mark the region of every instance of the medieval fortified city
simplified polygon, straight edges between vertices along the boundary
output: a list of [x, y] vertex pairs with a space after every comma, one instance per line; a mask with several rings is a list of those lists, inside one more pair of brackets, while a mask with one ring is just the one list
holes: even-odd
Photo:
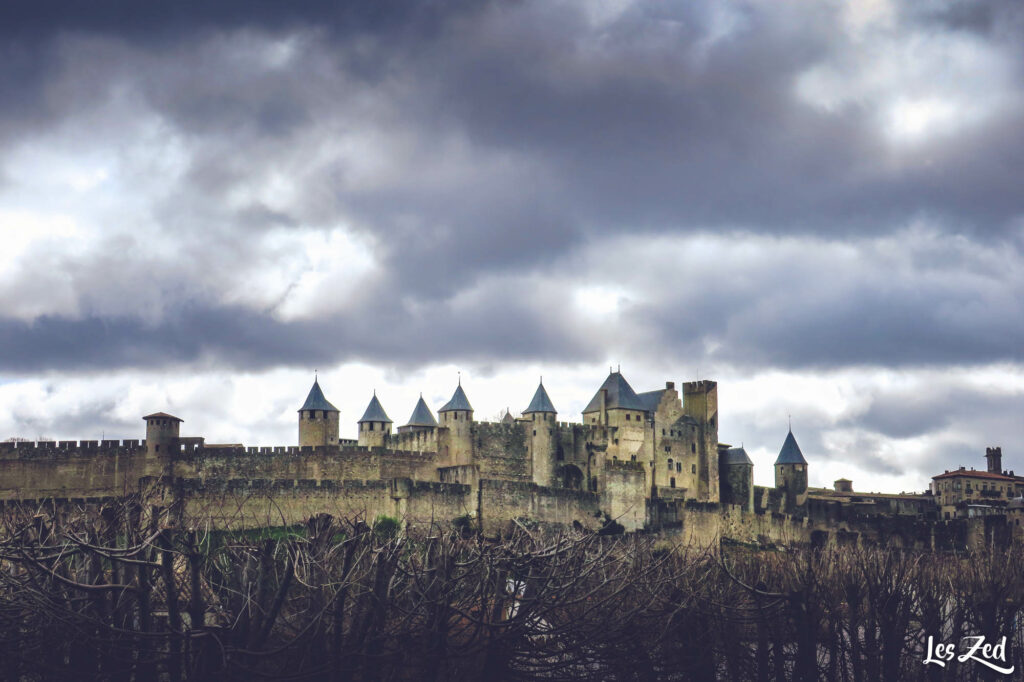
[[375, 392], [357, 423], [358, 439], [339, 439], [341, 416], [316, 379], [297, 413], [298, 444], [269, 447], [206, 443], [204, 437], [181, 435], [182, 418], [159, 411], [145, 416], [145, 440], [0, 442], [0, 501], [94, 504], [123, 495], [155, 494], [184, 513], [201, 510], [211, 527], [238, 528], [298, 524], [321, 512], [399, 519], [403, 525], [446, 525], [458, 519], [497, 534], [513, 520], [598, 529], [611, 523], [625, 531], [653, 531], [684, 544], [708, 545], [726, 541], [760, 545], [869, 543], [929, 550], [964, 550], [1006, 545], [1023, 537], [1024, 479], [1003, 468], [1001, 446], [985, 448], [985, 468], [966, 466], [936, 474], [925, 491], [916, 493], [857, 492], [848, 478], [837, 479], [831, 489], [808, 486], [808, 461], [791, 429], [784, 437], [774, 464], [774, 487], [755, 486], [752, 461], [744, 449], [718, 441], [719, 392], [715, 381], [666, 382], [664, 388], [636, 393], [620, 371], [611, 371], [583, 410], [581, 422], [562, 421], [541, 379], [527, 407], [516, 416], [507, 410], [499, 422], [478, 421], [460, 379], [450, 400], [433, 412], [421, 395], [405, 424], [396, 427]]
[[818, 682], [1024, 681], [1024, 0], [0, 0], [0, 682]]

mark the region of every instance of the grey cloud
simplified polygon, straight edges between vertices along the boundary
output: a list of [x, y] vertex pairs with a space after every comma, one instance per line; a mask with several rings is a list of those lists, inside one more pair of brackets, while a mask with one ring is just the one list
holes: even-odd
[[754, 261], [724, 258], [719, 272], [682, 273], [649, 301], [640, 301], [625, 312], [626, 323], [655, 331], [662, 351], [677, 359], [704, 355], [708, 361], [749, 368], [767, 366], [820, 369], [839, 366], [933, 366], [1024, 361], [1024, 290], [1013, 268], [1004, 272], [990, 269], [995, 249], [982, 256], [960, 252], [953, 244], [931, 251], [923, 244], [920, 256], [912, 234], [894, 241], [907, 246], [899, 258], [881, 257], [879, 248], [849, 243], [858, 256], [835, 253], [835, 244], [807, 243], [799, 255], [771, 254], [771, 243], [760, 243], [763, 255]]
[[124, 420], [116, 415], [116, 401], [108, 398], [95, 400], [86, 399], [69, 409], [62, 410], [61, 414], [34, 414], [30, 411], [17, 409], [9, 416], [13, 433], [0, 435], [3, 438], [17, 437], [32, 440], [43, 438], [59, 439], [66, 437], [97, 440], [105, 437], [114, 439], [124, 437], [120, 435], [140, 432], [140, 422]]
[[[169, 310], [164, 319], [141, 323], [123, 311], [110, 318], [86, 310], [84, 320], [48, 316], [31, 325], [7, 319], [2, 331], [23, 367], [77, 357], [88, 366], [141, 362], [135, 342], [178, 363], [217, 358], [234, 342], [253, 344], [225, 361], [266, 366], [298, 353], [310, 358], [397, 357], [401, 362], [462, 352], [478, 357], [596, 357], [601, 341], [583, 342], [543, 309], [558, 293], [532, 301], [509, 291], [505, 315], [484, 308], [461, 316], [449, 310], [452, 298], [500, 272], [618, 277], [618, 273], [574, 272], [573, 254], [583, 246], [623, 235], [640, 243], [656, 234], [724, 233], [738, 225], [752, 231], [853, 240], [865, 234], [887, 234], [923, 214], [939, 229], [964, 233], [972, 243], [993, 244], [1013, 237], [1024, 208], [1015, 184], [1024, 147], [1016, 104], [959, 135], [936, 138], [917, 151], [888, 151], [869, 106], [816, 109], [795, 95], [796, 78], [808, 68], [853, 51], [834, 9], [736, 3], [725, 5], [638, 3], [610, 22], [595, 26], [578, 7], [541, 3], [483, 6], [472, 3], [295, 4], [237, 3], [127, 9], [101, 1], [87, 11], [58, 3], [4, 8], [0, 33], [14, 52], [43, 37], [12, 70], [10, 91], [27, 93], [22, 114], [11, 98], [0, 99], [3, 125], [15, 132], [42, 107], [50, 120], [74, 121], [85, 105], [101, 107], [118, 85], [185, 140], [188, 168], [180, 180], [170, 178], [152, 202], [152, 215], [168, 238], [181, 239], [204, 267], [159, 262], [154, 279]], [[635, 338], [655, 338], [675, 357], [703, 355], [709, 342], [721, 362], [806, 367], [869, 364], [932, 364], [1021, 360], [1020, 285], [1003, 281], [1004, 293], [959, 279], [939, 287], [919, 269], [903, 280], [835, 282], [774, 272], [751, 286], [735, 287], [730, 272], [670, 302], [637, 300], [625, 322], [636, 325]], [[288, 225], [347, 226], [373, 238], [392, 311], [369, 316], [395, 331], [382, 340], [353, 313], [331, 323], [283, 322], [219, 300], [220, 272], [237, 261], [268, 257], [250, 242], [252, 233]], [[403, 141], [378, 153], [392, 163], [368, 182], [359, 173], [375, 159], [317, 154], [337, 134]], [[256, 197], [245, 207], [226, 208], [224, 200], [274, 171], [287, 173], [299, 188], [294, 200], [282, 206]], [[293, 56], [276, 67], [253, 58], [265, 42], [295, 39]], [[94, 272], [75, 278], [80, 299], [105, 290]], [[913, 30], [938, 14], [903, 13], [898, 30]], [[985, 28], [984, 18], [954, 19], [964, 5], [954, 5], [945, 25]], [[120, 120], [94, 133], [117, 144]], [[1009, 56], [1016, 47], [994, 33], [991, 46]], [[434, 317], [411, 314], [417, 304], [439, 306]], [[720, 33], [718, 12], [731, 13], [732, 29]], [[316, 340], [320, 333], [341, 341], [339, 352]], [[68, 347], [67, 335], [77, 335], [88, 348]], [[618, 264], [621, 270], [644, 269], [639, 260]], [[460, 341], [421, 343], [448, 334]]]
[[371, 294], [363, 304], [345, 313], [286, 322], [265, 313], [238, 306], [181, 306], [168, 309], [157, 322], [130, 315], [96, 317], [41, 316], [29, 322], [0, 317], [0, 370], [12, 374], [50, 370], [77, 371], [124, 367], [147, 369], [186, 365], [260, 369], [278, 366], [316, 367], [358, 359], [388, 366], [433, 362], [448, 359], [485, 362], [498, 358], [508, 361], [541, 356], [554, 361], [582, 361], [599, 358], [599, 348], [557, 315], [543, 315], [521, 304], [512, 296], [474, 301], [465, 306], [435, 306], [425, 310], [408, 308]]
[[869, 408], [862, 414], [850, 417], [848, 423], [876, 431], [889, 438], [909, 438], [940, 430], [952, 425], [959, 431], [974, 431], [984, 439], [986, 430], [1002, 424], [1007, 416], [1024, 411], [1024, 394], [1011, 395], [959, 386], [942, 385], [937, 383], [931, 390], [879, 391], [871, 400]]

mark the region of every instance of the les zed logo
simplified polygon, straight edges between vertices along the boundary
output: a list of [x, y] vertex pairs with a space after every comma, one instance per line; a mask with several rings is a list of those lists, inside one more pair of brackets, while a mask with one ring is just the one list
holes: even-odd
[[[1002, 674], [1009, 674], [1014, 671], [1015, 666], [1004, 667], [1006, 662], [1006, 639], [1004, 635], [997, 644], [986, 643], [984, 636], [965, 636], [961, 641], [967, 645], [966, 651], [957, 656], [956, 646], [951, 643], [934, 643], [934, 638], [929, 635], [927, 645], [927, 652], [923, 664], [936, 664], [942, 667], [955, 659], [960, 663], [970, 660], [986, 666]], [[996, 661], [1001, 662], [1003, 666], [997, 665]]]

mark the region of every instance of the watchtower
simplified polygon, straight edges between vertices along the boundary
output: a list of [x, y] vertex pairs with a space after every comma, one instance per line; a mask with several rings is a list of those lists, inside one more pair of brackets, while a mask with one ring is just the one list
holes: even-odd
[[548, 487], [553, 479], [555, 463], [557, 413], [541, 381], [528, 407], [522, 414], [530, 420], [525, 426], [527, 433], [528, 455], [532, 466], [534, 483]]
[[808, 464], [801, 451], [790, 428], [775, 464], [775, 488], [786, 491], [786, 511], [791, 512], [797, 507], [803, 506], [806, 502], [808, 485]]
[[326, 399], [316, 378], [304, 404], [298, 411], [298, 430], [300, 446], [316, 446], [337, 445], [339, 441], [339, 410]]
[[987, 447], [986, 449], [987, 469], [989, 473], [1002, 474], [1001, 461], [1001, 447]]
[[714, 502], [719, 502], [718, 422], [717, 382], [709, 380], [684, 382], [683, 410], [685, 414], [697, 422], [700, 436], [697, 455], [697, 498]]
[[172, 457], [180, 448], [179, 444], [180, 424], [184, 420], [163, 412], [158, 412], [143, 417], [146, 423], [146, 444], [148, 457]]
[[359, 431], [358, 436], [358, 442], [360, 446], [383, 447], [391, 433], [393, 421], [386, 414], [374, 391], [373, 396], [358, 424]]
[[470, 464], [472, 460], [472, 432], [473, 410], [462, 387], [460, 381], [452, 397], [439, 411], [440, 426], [448, 429], [449, 464], [454, 465]]

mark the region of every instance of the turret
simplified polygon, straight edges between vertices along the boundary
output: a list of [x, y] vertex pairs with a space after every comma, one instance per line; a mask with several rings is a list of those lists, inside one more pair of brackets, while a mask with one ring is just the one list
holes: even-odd
[[752, 512], [754, 507], [753, 463], [743, 447], [733, 448], [723, 445], [719, 453], [720, 481], [720, 497], [722, 503], [738, 505], [745, 511]]
[[402, 433], [418, 431], [434, 430], [439, 426], [437, 422], [423, 398], [421, 394], [412, 414], [407, 424], [399, 427], [397, 432]]
[[358, 442], [360, 446], [383, 447], [391, 433], [393, 423], [387, 415], [375, 393], [358, 424], [359, 431], [358, 436]]
[[555, 452], [557, 445], [556, 421], [557, 413], [544, 387], [542, 379], [527, 409], [522, 414], [530, 421], [526, 423], [529, 460], [532, 464], [534, 482], [540, 485], [549, 486], [554, 476]]
[[316, 378], [304, 404], [298, 411], [299, 421], [299, 446], [316, 446], [339, 445], [339, 410], [325, 398]]
[[448, 462], [452, 465], [470, 464], [472, 460], [472, 430], [473, 410], [461, 386], [461, 379], [451, 399], [439, 410], [440, 426], [448, 429]]
[[146, 423], [146, 435], [147, 457], [170, 457], [179, 450], [179, 439], [180, 423], [184, 420], [163, 412], [159, 412], [142, 417]]
[[792, 512], [797, 507], [803, 506], [806, 501], [808, 484], [808, 465], [790, 429], [775, 463], [775, 487], [786, 492], [786, 512]]

